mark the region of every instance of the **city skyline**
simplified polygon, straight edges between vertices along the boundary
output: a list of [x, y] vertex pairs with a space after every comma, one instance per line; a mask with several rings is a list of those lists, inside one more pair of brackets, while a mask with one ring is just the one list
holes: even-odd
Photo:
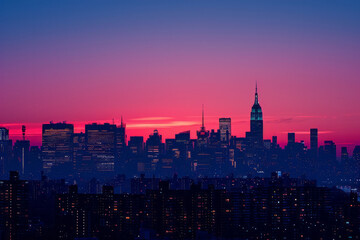
[[[59, 121], [58, 123], [66, 123], [70, 124], [74, 127], [73, 132], [76, 133], [85, 133], [86, 126], [94, 124], [111, 124], [119, 126], [125, 126], [126, 130], [126, 134], [129, 138], [125, 138], [125, 142], [129, 140], [130, 136], [141, 136], [147, 139], [156, 129], [164, 138], [162, 139], [170, 139], [175, 137], [175, 135], [181, 132], [190, 131], [190, 137], [195, 140], [198, 130], [205, 131], [206, 127], [205, 120], [206, 116], [204, 112], [204, 105], [202, 105], [201, 123], [199, 124], [195, 121], [186, 121], [182, 122], [173, 121], [173, 118], [169, 117], [152, 117], [131, 119], [135, 123], [125, 124], [122, 115], [120, 121], [113, 119], [110, 121], [75, 122]], [[271, 140], [272, 136], [277, 136], [277, 142], [281, 147], [285, 147], [288, 142], [288, 134], [291, 133], [295, 134], [295, 142], [304, 142], [306, 146], [310, 149], [310, 129], [307, 131], [293, 131], [283, 132], [267, 137], [263, 138], [263, 116], [259, 102], [257, 81], [256, 83], [255, 92], [255, 101], [251, 111], [250, 121], [245, 119], [241, 121], [250, 123], [251, 128], [239, 135], [231, 134], [231, 125], [235, 125], [239, 124], [239, 120], [232, 123], [231, 117], [227, 118], [211, 116], [213, 122], [216, 117], [216, 126], [207, 130], [221, 130], [219, 124], [225, 119], [229, 119], [230, 123], [230, 136], [237, 137], [249, 137], [248, 132], [258, 131], [260, 135], [257, 137], [260, 144], [266, 139]], [[41, 129], [34, 134], [30, 128], [30, 135], [27, 130], [26, 138], [32, 141], [32, 146], [41, 146], [41, 138], [43, 138], [43, 133], [41, 133]], [[323, 144], [327, 141], [332, 141], [332, 131], [318, 131], [319, 138], [319, 145]], [[341, 153], [341, 147], [346, 146], [351, 152], [357, 144], [341, 143], [337, 143], [337, 156], [340, 157]], [[20, 140], [24, 138], [23, 126], [19, 124], [17, 127], [15, 123], [16, 128], [21, 128], [17, 134], [9, 135], [12, 140]], [[253, 126], [252, 120], [261, 120], [261, 125], [259, 130], [256, 131], [257, 125]], [[181, 127], [177, 125], [182, 125], [183, 129], [176, 132], [174, 129]], [[258, 111], [253, 109], [259, 109], [260, 116], [252, 114]], [[47, 123], [42, 123], [40, 127], [45, 125]], [[196, 128], [194, 132], [189, 129], [191, 129]], [[170, 128], [173, 131], [165, 131]], [[139, 132], [144, 134], [131, 134], [134, 133], [139, 133]], [[50, 121], [50, 123], [56, 123], [58, 122]], [[157, 120], [157, 124], [153, 122]], [[172, 121], [170, 123], [165, 121]], [[191, 116], [194, 118], [197, 116]], [[130, 133], [128, 130], [130, 127]]]
[[[125, 123], [128, 138], [127, 142], [130, 136], [141, 136], [145, 139], [149, 137], [153, 132], [154, 130], [158, 130], [161, 135], [166, 139], [174, 138], [176, 134], [186, 131], [190, 131], [191, 138], [196, 139], [196, 132], [201, 128], [201, 121], [188, 122], [183, 126], [176, 126], [177, 123], [183, 123], [175, 121], [168, 123], [162, 121], [162, 118], [165, 120], [172, 119], [169, 117], [161, 117], [159, 118], [150, 117], [140, 119], [149, 119], [142, 123], [137, 123], [139, 119], [132, 119], [132, 123]], [[74, 125], [74, 133], [85, 133], [85, 125], [94, 124], [92, 123], [101, 124], [107, 123], [119, 126], [121, 125], [121, 119], [110, 119], [112, 120], [90, 121], [83, 121], [79, 122], [73, 121], [51, 121], [43, 123], [28, 123], [24, 125], [27, 127], [26, 139], [30, 141], [32, 146], [41, 146], [42, 136], [41, 131], [42, 125], [51, 122], [55, 123], [64, 122]], [[266, 129], [267, 121], [264, 119], [264, 139], [268, 139], [271, 140], [272, 136], [278, 136], [278, 144], [282, 147], [286, 146], [288, 138], [288, 133], [295, 133], [296, 138], [296, 142], [304, 141], [305, 145], [310, 149], [310, 129], [314, 127], [310, 127], [301, 131], [285, 131], [277, 133], [273, 135], [266, 135]], [[319, 128], [319, 145], [323, 145], [326, 140], [333, 140], [337, 145], [337, 156], [340, 157], [341, 151], [341, 147], [347, 147], [351, 153], [356, 146], [359, 145], [359, 141], [351, 142], [337, 142], [333, 135], [334, 132], [330, 131], [323, 131]], [[22, 129], [23, 123], [19, 123], [17, 124], [0, 124], [0, 126], [9, 129], [9, 136], [14, 141], [23, 139]], [[245, 137], [250, 128], [241, 130], [236, 128], [240, 121], [234, 121], [232, 117], [227, 117], [231, 119], [233, 132], [232, 136], [241, 137]], [[212, 129], [217, 130], [219, 126], [219, 119], [224, 118], [222, 117], [210, 116], [210, 124], [204, 125], [210, 130]], [[161, 121], [154, 123], [148, 123], [154, 119]], [[191, 116], [191, 118], [201, 118], [200, 114], [199, 116]], [[245, 120], [240, 120], [242, 124]], [[307, 116], [300, 116], [300, 118], [305, 117]]]

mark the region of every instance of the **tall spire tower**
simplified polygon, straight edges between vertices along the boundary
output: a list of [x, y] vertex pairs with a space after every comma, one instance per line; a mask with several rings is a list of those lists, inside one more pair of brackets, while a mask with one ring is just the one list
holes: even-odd
[[125, 151], [126, 145], [126, 127], [123, 121], [123, 116], [121, 116], [121, 122], [120, 126], [117, 126], [116, 133], [116, 147], [117, 157], [119, 161], [122, 155]]
[[255, 100], [251, 110], [250, 129], [252, 141], [255, 147], [256, 146], [263, 146], [263, 118], [261, 106], [260, 106], [258, 98], [258, 90], [257, 83], [256, 81], [255, 94]]
[[204, 104], [202, 104], [202, 125], [201, 130], [205, 130], [204, 121]]
[[199, 146], [203, 146], [207, 144], [208, 142], [209, 135], [209, 131], [206, 131], [206, 129], [204, 123], [204, 103], [202, 106], [202, 124], [200, 130], [201, 131], [197, 131], [198, 143]]
[[259, 104], [258, 101], [258, 96], [257, 87], [257, 83], [256, 81], [255, 95], [255, 100], [254, 104]]

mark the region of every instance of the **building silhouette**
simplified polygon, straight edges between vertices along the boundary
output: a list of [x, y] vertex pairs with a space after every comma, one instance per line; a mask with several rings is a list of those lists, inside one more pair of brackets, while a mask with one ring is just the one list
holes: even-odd
[[228, 143], [230, 143], [229, 142], [231, 138], [231, 118], [219, 118], [219, 122], [220, 138], [221, 142]]
[[262, 111], [258, 98], [257, 86], [256, 84], [255, 95], [255, 100], [251, 110], [250, 123], [250, 134], [251, 144], [256, 148], [262, 147], [263, 143], [263, 115]]
[[24, 180], [20, 180], [18, 172], [11, 171], [9, 180], [0, 181], [0, 238], [3, 239], [15, 240], [26, 239], [26, 235], [28, 228], [29, 213], [28, 204], [28, 182]]
[[17, 140], [14, 145], [13, 150], [14, 158], [14, 162], [13, 160], [14, 166], [13, 164], [14, 169], [12, 169], [18, 171], [23, 175], [25, 175], [25, 173], [28, 173], [29, 163], [30, 143], [30, 141], [28, 140]]
[[56, 202], [56, 220], [57, 224], [56, 233], [57, 239], [85, 239], [95, 237], [99, 239], [109, 240], [114, 239], [133, 239], [138, 235], [140, 227], [140, 219], [144, 210], [142, 206], [144, 202], [143, 197], [139, 195], [119, 194], [114, 194], [114, 190], [112, 186], [103, 186], [102, 194], [84, 194], [78, 193], [78, 188], [75, 184], [69, 187], [69, 192], [65, 194], [58, 194]]
[[73, 140], [74, 128], [73, 124], [67, 124], [66, 122], [54, 123], [50, 122], [49, 124], [43, 124], [42, 129], [42, 151], [43, 169], [46, 173], [62, 171], [66, 169], [72, 169], [73, 144]]
[[4, 176], [8, 169], [7, 166], [8, 165], [11, 163], [12, 157], [12, 140], [9, 139], [9, 130], [6, 128], [0, 127], [0, 175]]
[[73, 165], [75, 173], [78, 177], [83, 177], [88, 174], [93, 172], [96, 168], [95, 169], [95, 164], [92, 158], [90, 153], [87, 150], [86, 138], [86, 134], [81, 132], [82, 133], [75, 133], [73, 137]]
[[202, 123], [201, 127], [199, 131], [197, 131], [197, 148], [203, 148], [207, 147], [207, 145], [209, 141], [209, 131], [206, 130], [204, 120], [205, 122], [204, 115], [204, 106], [202, 106]]
[[295, 144], [295, 133], [288, 133], [288, 146], [290, 146], [294, 144]]
[[159, 133], [158, 130], [155, 129], [152, 135], [149, 135], [149, 137], [146, 142], [146, 155], [149, 162], [148, 170], [153, 172], [156, 171], [156, 170], [159, 165], [160, 160], [164, 150], [164, 145], [162, 142], [162, 137]]
[[118, 171], [124, 169], [124, 168], [126, 164], [126, 155], [125, 157], [126, 151], [126, 142], [127, 138], [126, 133], [126, 126], [123, 121], [123, 119], [121, 116], [121, 122], [120, 126], [117, 127], [116, 132], [116, 156], [115, 169]]
[[98, 124], [95, 123], [91, 124], [85, 125], [86, 145], [88, 153], [91, 155], [91, 159], [95, 165], [96, 172], [114, 172], [116, 149], [116, 135], [117, 129], [116, 125], [111, 124], [107, 123], [103, 124]]
[[311, 129], [310, 130], [310, 151], [311, 157], [313, 162], [315, 162], [313, 166], [315, 166], [316, 162], [316, 160], [318, 157], [318, 130], [317, 128], [313, 128]]
[[318, 129], [314, 128], [313, 128], [311, 129], [310, 130], [310, 148], [312, 151], [316, 151], [317, 153], [318, 149]]

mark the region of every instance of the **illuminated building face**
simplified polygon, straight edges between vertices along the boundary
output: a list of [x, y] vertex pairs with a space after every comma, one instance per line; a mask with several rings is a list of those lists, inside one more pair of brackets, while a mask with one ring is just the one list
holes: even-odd
[[5, 128], [0, 128], [0, 141], [4, 141], [9, 140], [9, 130]]
[[256, 88], [255, 96], [255, 100], [251, 110], [250, 127], [251, 137], [255, 145], [259, 145], [260, 146], [262, 145], [263, 137], [263, 119], [262, 110], [258, 100], [257, 86]]
[[251, 113], [251, 120], [263, 120], [262, 116], [262, 112], [261, 108], [254, 108], [253, 106]]
[[220, 138], [221, 141], [226, 142], [230, 140], [231, 136], [231, 118], [220, 118], [219, 120]]
[[116, 126], [108, 124], [93, 124], [85, 126], [86, 137], [86, 141], [87, 147], [92, 159], [96, 166], [97, 171], [103, 172], [106, 171], [114, 171], [115, 152], [116, 140]]
[[52, 167], [58, 166], [67, 162], [72, 162], [72, 147], [73, 141], [74, 127], [72, 124], [60, 123], [51, 123], [49, 124], [43, 124], [42, 135], [42, 144], [43, 162], [43, 166], [45, 170], [50, 171]]
[[255, 101], [253, 107], [252, 105], [251, 116], [251, 120], [263, 120], [262, 115], [262, 110], [260, 105], [258, 101], [258, 97], [257, 88], [256, 86], [255, 99]]

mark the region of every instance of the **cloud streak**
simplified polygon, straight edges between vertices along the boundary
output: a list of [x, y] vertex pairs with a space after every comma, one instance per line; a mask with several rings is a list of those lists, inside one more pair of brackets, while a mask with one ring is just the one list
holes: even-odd
[[145, 117], [141, 118], [137, 118], [131, 119], [133, 121], [155, 121], [170, 120], [174, 118], [171, 117]]
[[170, 121], [172, 122], [160, 123], [131, 123], [127, 124], [127, 127], [130, 128], [169, 128], [173, 127], [190, 126], [197, 125], [201, 124], [199, 122], [191, 121]]
[[[309, 135], [310, 133], [310, 131], [289, 131], [287, 132], [281, 132], [284, 133], [289, 133], [289, 132], [301, 135]], [[318, 134], [327, 134], [334, 133], [334, 131], [318, 131]]]

